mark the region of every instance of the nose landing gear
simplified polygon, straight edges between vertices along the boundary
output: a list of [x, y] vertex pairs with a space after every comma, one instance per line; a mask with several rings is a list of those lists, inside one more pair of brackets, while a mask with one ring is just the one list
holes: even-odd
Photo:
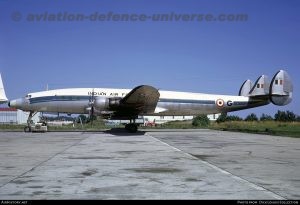
[[33, 123], [32, 118], [35, 117], [33, 116], [37, 114], [37, 112], [32, 111], [31, 110], [27, 120], [27, 126], [24, 127], [24, 132], [26, 133], [27, 132], [31, 132], [32, 131], [31, 126]]

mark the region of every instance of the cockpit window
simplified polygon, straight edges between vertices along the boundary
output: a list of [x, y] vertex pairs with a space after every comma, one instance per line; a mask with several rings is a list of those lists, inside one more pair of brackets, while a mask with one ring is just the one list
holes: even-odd
[[31, 98], [31, 94], [30, 96], [29, 94], [24, 97], [26, 98]]

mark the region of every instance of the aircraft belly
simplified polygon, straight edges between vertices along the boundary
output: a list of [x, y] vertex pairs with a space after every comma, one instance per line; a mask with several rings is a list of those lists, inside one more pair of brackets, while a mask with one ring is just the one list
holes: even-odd
[[204, 104], [186, 103], [161, 103], [159, 102], [157, 106], [161, 108], [163, 108], [167, 110], [156, 114], [159, 115], [193, 115], [206, 114], [217, 113], [218, 111], [216, 108], [216, 106], [211, 104]]
[[228, 101], [230, 100], [225, 100], [222, 106], [217, 106], [216, 104], [194, 103], [180, 103], [164, 102], [160, 102], [156, 105], [161, 109], [165, 111], [154, 114], [155, 115], [191, 115], [210, 114], [214, 114], [218, 113], [235, 111], [265, 105], [269, 103], [268, 101], [249, 102], [248, 99], [244, 99], [246, 100], [234, 101], [236, 100]]

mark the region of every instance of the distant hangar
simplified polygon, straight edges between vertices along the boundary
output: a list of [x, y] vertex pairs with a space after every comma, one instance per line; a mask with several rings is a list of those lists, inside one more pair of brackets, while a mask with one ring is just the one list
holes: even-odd
[[[28, 115], [29, 117], [29, 112], [23, 112], [23, 111], [12, 108], [7, 108], [4, 107], [0, 108], [0, 124], [25, 124], [27, 123]], [[35, 115], [32, 120], [34, 121], [32, 122], [38, 122], [40, 117], [39, 113]]]

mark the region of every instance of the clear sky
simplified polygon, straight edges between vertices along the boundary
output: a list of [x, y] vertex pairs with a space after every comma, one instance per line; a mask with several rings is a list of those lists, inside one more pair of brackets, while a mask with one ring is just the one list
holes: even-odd
[[[273, 105], [232, 113], [243, 117], [252, 112], [260, 116], [263, 113], [274, 115], [277, 110], [290, 110], [300, 115], [299, 79], [300, 69], [300, 1], [294, 0], [239, 0], [205, 0], [87, 0], [45, 0], [41, 1], [25, 0], [0, 0], [0, 67], [7, 95], [9, 99], [21, 97], [30, 92], [45, 90], [48, 83], [50, 89], [73, 87], [98, 87], [131, 88], [143, 84], [148, 84], [164, 90], [175, 90], [219, 94], [225, 94], [236, 95], [244, 80], [250, 79], [254, 82], [260, 75], [265, 74], [270, 78], [280, 69], [286, 69], [294, 81], [294, 99], [288, 106], [278, 107]], [[156, 21], [150, 18], [158, 14], [172, 14], [177, 16], [198, 14], [213, 15], [213, 20], [186, 19], [163, 21]], [[150, 16], [145, 20], [136, 20], [123, 21], [114, 19], [107, 20], [109, 11], [113, 14], [131, 14]], [[228, 21], [214, 20], [223, 14], [227, 15], [246, 14], [248, 18], [244, 21]], [[106, 20], [94, 20], [95, 15], [106, 14]], [[80, 15], [87, 17], [82, 20], [74, 20], [72, 15]]]

